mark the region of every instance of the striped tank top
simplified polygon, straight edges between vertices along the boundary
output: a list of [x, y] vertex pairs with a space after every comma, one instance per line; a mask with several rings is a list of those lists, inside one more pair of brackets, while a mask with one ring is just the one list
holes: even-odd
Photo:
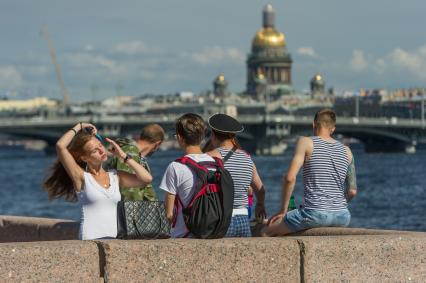
[[[233, 180], [234, 184], [234, 201], [233, 208], [248, 208], [248, 189], [252, 181], [253, 175], [253, 162], [250, 156], [245, 152], [241, 150], [236, 150], [230, 158], [225, 162], [224, 166], [229, 172]], [[223, 159], [227, 155], [230, 150], [223, 148], [217, 148]]]
[[309, 160], [305, 161], [303, 168], [304, 198], [304, 208], [325, 211], [338, 211], [347, 209], [347, 202], [345, 196], [345, 181], [349, 163], [347, 153], [343, 144], [339, 142], [331, 143], [327, 142], [316, 136], [311, 137], [313, 144], [313, 150], [312, 155]]

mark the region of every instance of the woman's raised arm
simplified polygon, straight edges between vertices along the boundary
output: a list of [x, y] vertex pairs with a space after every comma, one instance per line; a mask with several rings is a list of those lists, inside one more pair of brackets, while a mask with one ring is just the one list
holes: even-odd
[[81, 188], [83, 180], [83, 171], [68, 149], [69, 144], [70, 144], [77, 133], [87, 127], [92, 127], [96, 134], [96, 128], [94, 125], [87, 123], [79, 123], [70, 129], [57, 141], [56, 146], [56, 150], [59, 160], [65, 169], [68, 175], [71, 179], [74, 185], [74, 189], [78, 192], [82, 189]]

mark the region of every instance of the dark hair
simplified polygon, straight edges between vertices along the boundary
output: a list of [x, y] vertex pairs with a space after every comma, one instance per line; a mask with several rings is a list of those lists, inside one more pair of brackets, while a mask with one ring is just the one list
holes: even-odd
[[[69, 201], [77, 201], [77, 197], [72, 180], [66, 171], [62, 163], [58, 159], [50, 169], [48, 175], [45, 180], [43, 186], [45, 191], [47, 191], [50, 200], [53, 199], [63, 197]], [[80, 158], [84, 153], [84, 145], [93, 138], [93, 135], [86, 132], [81, 131], [74, 137], [68, 148], [69, 151], [76, 161], [84, 171], [86, 165]]]
[[163, 142], [165, 137], [165, 133], [163, 129], [160, 125], [156, 124], [149, 124], [143, 128], [140, 135], [140, 140], [144, 140], [152, 144], [158, 142], [158, 141]]
[[231, 140], [231, 141], [235, 148], [240, 149], [241, 149], [241, 147], [236, 137], [236, 134], [234, 133], [228, 133], [220, 132], [213, 130], [212, 131], [216, 139], [220, 142], [222, 142], [226, 140]]
[[336, 115], [334, 111], [330, 109], [326, 108], [319, 111], [315, 114], [314, 121], [316, 127], [319, 128], [330, 128], [335, 127], [336, 123]]
[[207, 129], [206, 124], [202, 118], [202, 117], [196, 114], [192, 113], [187, 113], [177, 119], [175, 127], [176, 127], [176, 132], [184, 141], [186, 145], [200, 145], [205, 136], [206, 130]]

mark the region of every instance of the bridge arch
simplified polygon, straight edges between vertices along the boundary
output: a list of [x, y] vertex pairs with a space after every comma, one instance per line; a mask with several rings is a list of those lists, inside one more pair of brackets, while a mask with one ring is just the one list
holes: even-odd
[[[346, 137], [358, 139], [360, 141], [364, 144], [365, 150], [367, 152], [411, 152], [415, 149], [416, 141], [412, 138], [400, 132], [379, 128], [369, 128], [337, 126], [335, 134], [340, 134]], [[308, 136], [312, 135], [312, 129], [308, 129], [307, 127], [293, 127], [291, 131], [292, 135], [304, 135]]]

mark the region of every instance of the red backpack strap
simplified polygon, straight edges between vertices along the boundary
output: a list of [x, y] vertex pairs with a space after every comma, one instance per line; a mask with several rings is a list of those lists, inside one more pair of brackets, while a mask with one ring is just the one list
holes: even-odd
[[[199, 191], [203, 186], [206, 179], [207, 179], [206, 176], [208, 172], [208, 169], [200, 165], [192, 159], [186, 156], [174, 160], [177, 162], [185, 165], [189, 167], [191, 171], [193, 171], [198, 179], [204, 181], [202, 182], [195, 182], [194, 185], [195, 186], [197, 185], [196, 189], [189, 203], [192, 203], [195, 197], [199, 192]], [[185, 209], [185, 207], [178, 194], [176, 194], [175, 201], [175, 206], [176, 210], [175, 212], [175, 216], [173, 220], [173, 227], [175, 226], [179, 209], [181, 210]]]
[[174, 205], [175, 209], [172, 224], [173, 229], [176, 225], [177, 220], [177, 216], [179, 212], [180, 209], [181, 211], [184, 207], [182, 202], [179, 196], [179, 195], [176, 194], [175, 197]]
[[201, 183], [201, 187], [202, 186], [207, 178], [206, 177], [208, 173], [208, 169], [205, 167], [196, 162], [192, 159], [189, 157], [185, 156], [174, 160], [189, 167], [195, 174], [198, 179], [202, 181]]
[[208, 171], [208, 169], [200, 165], [192, 159], [189, 157], [186, 156], [179, 158], [175, 160], [175, 161], [180, 163], [186, 165], [192, 169], [195, 168], [196, 170], [200, 170], [206, 172]]
[[222, 159], [217, 157], [213, 157], [213, 158], [218, 166], [221, 168], [225, 167], [224, 166], [223, 160]]

